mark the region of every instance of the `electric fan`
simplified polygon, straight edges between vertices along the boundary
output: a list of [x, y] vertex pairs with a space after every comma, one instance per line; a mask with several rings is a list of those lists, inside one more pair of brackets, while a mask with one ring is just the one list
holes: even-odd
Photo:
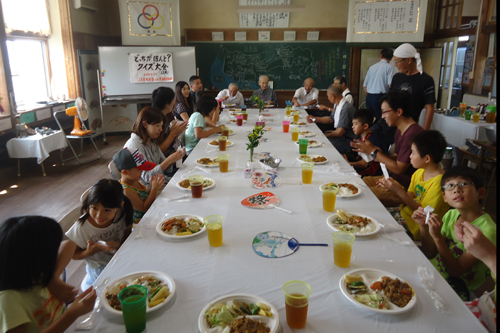
[[80, 136], [84, 136], [92, 133], [91, 130], [86, 129], [84, 121], [88, 119], [88, 111], [87, 104], [83, 98], [78, 97], [75, 102], [75, 106], [66, 109], [66, 114], [69, 116], [74, 116], [74, 128], [71, 132], [71, 135]]

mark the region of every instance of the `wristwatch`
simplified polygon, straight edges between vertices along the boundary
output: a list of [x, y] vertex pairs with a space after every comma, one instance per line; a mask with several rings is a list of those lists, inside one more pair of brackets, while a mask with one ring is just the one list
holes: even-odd
[[375, 159], [376, 156], [379, 151], [380, 150], [376, 149], [370, 154], [371, 157]]

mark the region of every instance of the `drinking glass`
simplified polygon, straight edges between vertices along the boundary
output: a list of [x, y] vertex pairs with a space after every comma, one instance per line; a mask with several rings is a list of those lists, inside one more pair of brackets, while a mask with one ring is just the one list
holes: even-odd
[[194, 175], [189, 177], [190, 186], [191, 188], [192, 198], [201, 198], [202, 196], [203, 185], [204, 177], [200, 175]]
[[220, 215], [210, 215], [205, 217], [204, 221], [210, 246], [215, 247], [220, 247], [223, 243], [223, 234], [222, 225], [223, 217]]
[[219, 151], [226, 151], [227, 143], [227, 136], [218, 136], [219, 147]]
[[303, 163], [301, 164], [302, 174], [302, 182], [305, 184], [311, 184], [312, 182], [313, 172], [314, 164], [312, 163]]
[[228, 166], [229, 158], [229, 154], [219, 154], [218, 156], [219, 170], [223, 173], [228, 172]]
[[287, 281], [283, 286], [283, 290], [285, 298], [286, 314], [287, 323], [290, 328], [300, 329], [306, 326], [309, 298], [312, 291], [311, 287], [307, 282], [296, 280]]
[[144, 331], [146, 327], [146, 313], [148, 290], [145, 286], [139, 285], [131, 285], [121, 290], [117, 296], [122, 306], [122, 314], [124, 319], [126, 331], [129, 333], [138, 333]]
[[349, 267], [351, 258], [352, 251], [352, 247], [355, 237], [352, 233], [341, 231], [332, 233], [334, 248], [334, 263], [336, 266], [344, 268]]

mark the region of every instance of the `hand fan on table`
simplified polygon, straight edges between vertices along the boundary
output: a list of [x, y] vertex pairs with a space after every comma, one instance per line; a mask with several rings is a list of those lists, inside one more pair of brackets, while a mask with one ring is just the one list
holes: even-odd
[[328, 244], [316, 243], [299, 243], [296, 238], [290, 236], [282, 232], [276, 231], [267, 231], [258, 234], [254, 239], [252, 243], [252, 246], [255, 252], [259, 255], [266, 258], [281, 258], [293, 254], [298, 250], [300, 246], [328, 246]]
[[250, 196], [242, 200], [241, 203], [244, 206], [251, 208], [261, 209], [274, 208], [284, 211], [288, 213], [292, 213], [293, 212], [279, 207], [277, 207], [280, 201], [277, 196], [270, 192], [260, 192], [260, 193]]

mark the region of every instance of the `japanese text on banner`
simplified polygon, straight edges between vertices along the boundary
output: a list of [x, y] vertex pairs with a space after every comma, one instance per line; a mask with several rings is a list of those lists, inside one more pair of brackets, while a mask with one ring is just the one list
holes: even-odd
[[172, 57], [172, 53], [150, 54], [133, 53], [129, 55], [129, 64], [131, 79], [131, 83], [144, 83], [167, 82], [173, 82], [174, 78]]

